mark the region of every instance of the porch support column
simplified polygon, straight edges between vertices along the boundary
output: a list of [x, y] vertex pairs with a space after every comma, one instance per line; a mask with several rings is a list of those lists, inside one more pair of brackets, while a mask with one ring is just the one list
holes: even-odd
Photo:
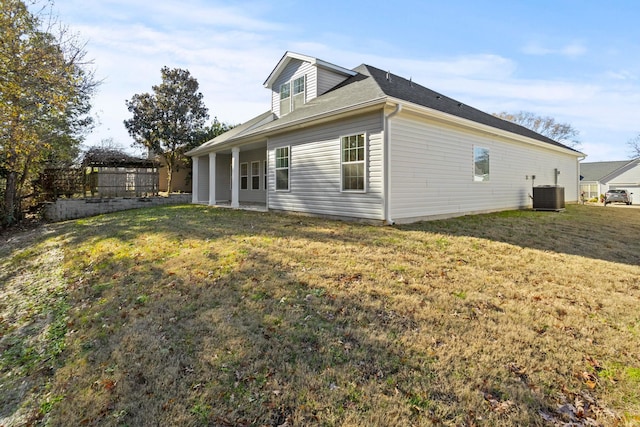
[[240, 151], [238, 147], [232, 147], [232, 183], [231, 208], [239, 208], [239, 153]]
[[199, 157], [195, 156], [193, 157], [192, 158], [192, 203], [194, 204], [198, 203], [198, 169]]
[[216, 205], [216, 153], [209, 153], [209, 205]]

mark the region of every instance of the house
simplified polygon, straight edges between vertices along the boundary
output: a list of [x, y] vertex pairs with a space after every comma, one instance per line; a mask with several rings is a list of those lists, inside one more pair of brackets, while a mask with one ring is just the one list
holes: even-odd
[[309, 56], [286, 52], [263, 84], [271, 92], [271, 109], [186, 153], [193, 158], [193, 203], [226, 204], [236, 207], [251, 203], [263, 204], [268, 210], [291, 211], [324, 216], [361, 219], [388, 223], [413, 221], [527, 207], [531, 205], [530, 197], [533, 185], [558, 185], [564, 187], [566, 202], [578, 201], [579, 161], [584, 154], [523, 127], [497, 118], [392, 73], [367, 65], [349, 69]]
[[624, 189], [636, 195], [640, 195], [640, 158], [632, 160], [596, 162], [585, 162], [580, 164], [580, 172], [581, 176], [580, 189], [584, 194], [586, 200], [594, 198], [598, 198], [609, 190], [616, 189]]

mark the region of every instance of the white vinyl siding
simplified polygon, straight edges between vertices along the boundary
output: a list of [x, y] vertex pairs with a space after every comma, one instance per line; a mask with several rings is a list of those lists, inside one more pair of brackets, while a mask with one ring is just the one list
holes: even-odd
[[[579, 170], [575, 156], [514, 140], [451, 126], [434, 121], [400, 114], [390, 120], [390, 217], [396, 221], [443, 216], [451, 216], [482, 212], [521, 208], [532, 205], [529, 196], [533, 185], [554, 185], [554, 168], [561, 170], [558, 185], [565, 187], [565, 201], [578, 201], [576, 178]], [[490, 181], [479, 184], [471, 179], [473, 163], [473, 149], [476, 145], [490, 150]], [[536, 175], [535, 181], [531, 181], [531, 175]]]
[[[382, 187], [382, 112], [376, 112], [313, 127], [270, 138], [268, 148], [269, 164], [275, 164], [275, 153], [277, 148], [290, 146], [290, 185], [289, 192], [275, 191], [275, 173], [270, 169], [268, 173], [269, 185], [269, 209], [293, 211], [325, 215], [383, 220]], [[342, 192], [341, 173], [341, 136], [363, 133], [366, 135], [367, 153], [366, 159], [367, 163], [367, 192]]]
[[319, 96], [334, 88], [336, 86], [341, 83], [349, 77], [321, 68], [317, 70], [317, 96]]

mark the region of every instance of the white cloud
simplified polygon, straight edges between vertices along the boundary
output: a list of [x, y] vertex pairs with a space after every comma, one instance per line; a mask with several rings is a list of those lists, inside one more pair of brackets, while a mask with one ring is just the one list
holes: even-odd
[[609, 71], [605, 74], [605, 78], [616, 80], [636, 80], [638, 79], [637, 75], [633, 72], [628, 70], [620, 70], [616, 71]]
[[[134, 94], [151, 91], [151, 86], [160, 83], [160, 69], [163, 65], [188, 69], [198, 80], [211, 116], [227, 122], [241, 123], [269, 109], [269, 94], [262, 84], [285, 51], [289, 50], [317, 57], [349, 68], [365, 63], [399, 75], [487, 112], [527, 110], [568, 122], [581, 131], [584, 151], [591, 154], [590, 158], [616, 156], [620, 149], [610, 149], [603, 141], [623, 143], [640, 130], [635, 129], [640, 102], [640, 91], [633, 68], [612, 71], [591, 82], [581, 79], [523, 79], [518, 76], [518, 58], [492, 53], [479, 53], [421, 58], [410, 55], [383, 56], [377, 52], [393, 50], [370, 47], [363, 52], [355, 51], [353, 40], [348, 34], [305, 34], [302, 30], [294, 37], [277, 22], [262, 18], [270, 14], [275, 6], [265, 3], [251, 3], [256, 7], [242, 9], [199, 0], [180, 2], [161, 0], [151, 3], [140, 0], [105, 0], [91, 5], [79, 0], [61, 2], [61, 20], [70, 23], [83, 39], [88, 39], [88, 57], [95, 59], [97, 77], [106, 79], [93, 103], [102, 123], [88, 139], [90, 146], [110, 136], [125, 147], [132, 143], [122, 122], [130, 116], [124, 102]], [[552, 55], [572, 57], [590, 54], [583, 43], [577, 41], [554, 47], [547, 47], [540, 43], [531, 43], [523, 49], [529, 55]], [[369, 40], [369, 45], [374, 46], [377, 41]]]
[[563, 46], [547, 47], [539, 43], [541, 42], [534, 41], [524, 46], [522, 50], [525, 54], [542, 56], [547, 55], [556, 55], [569, 57], [571, 58], [581, 56], [586, 54], [588, 50], [587, 49], [582, 42], [572, 42]]

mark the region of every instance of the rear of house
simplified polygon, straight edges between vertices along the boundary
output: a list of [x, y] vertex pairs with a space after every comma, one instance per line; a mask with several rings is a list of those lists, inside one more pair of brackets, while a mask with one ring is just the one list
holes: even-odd
[[262, 204], [268, 209], [393, 223], [526, 207], [531, 205], [532, 188], [537, 185], [559, 185], [565, 188], [565, 199], [569, 202], [578, 200], [578, 161], [583, 154], [522, 127], [499, 119], [390, 73], [365, 64], [350, 70], [311, 57], [287, 52], [264, 84], [272, 93], [271, 110], [186, 153], [193, 157], [193, 202], [211, 204], [229, 203], [234, 208], [246, 203]]

